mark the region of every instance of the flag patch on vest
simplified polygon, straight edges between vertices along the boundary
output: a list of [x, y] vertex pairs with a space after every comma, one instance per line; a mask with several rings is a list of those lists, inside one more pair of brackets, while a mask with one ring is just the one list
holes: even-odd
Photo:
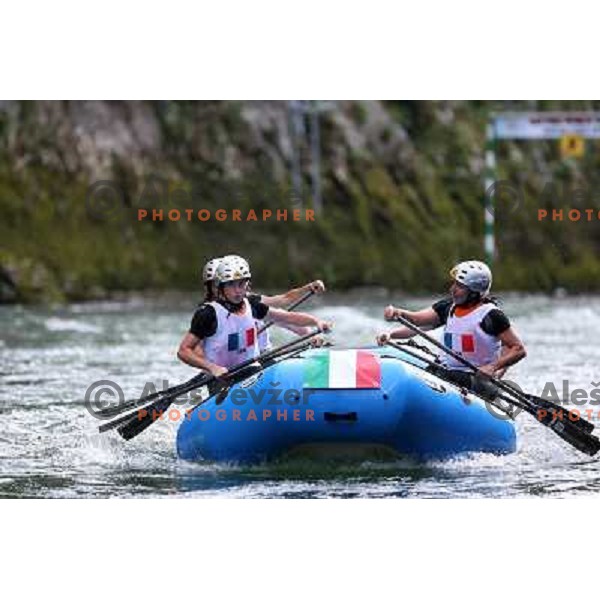
[[304, 388], [365, 389], [376, 389], [381, 387], [381, 369], [379, 357], [367, 351], [355, 350], [341, 350], [339, 351], [329, 351], [313, 356], [307, 360], [304, 366]]
[[467, 352], [471, 353], [475, 352], [475, 340], [473, 334], [454, 334], [446, 332], [444, 335], [444, 344], [447, 348], [463, 352]]
[[228, 335], [228, 351], [234, 351], [241, 350], [245, 349], [254, 345], [256, 337], [256, 328], [251, 328], [244, 331], [245, 332], [232, 333]]

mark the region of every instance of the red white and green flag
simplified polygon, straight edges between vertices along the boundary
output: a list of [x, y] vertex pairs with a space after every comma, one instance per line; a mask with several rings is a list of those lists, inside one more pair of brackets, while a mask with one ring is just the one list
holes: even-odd
[[372, 389], [381, 387], [381, 369], [379, 357], [365, 350], [333, 350], [312, 356], [305, 364], [304, 371], [304, 388], [322, 388], [345, 389], [352, 388]]

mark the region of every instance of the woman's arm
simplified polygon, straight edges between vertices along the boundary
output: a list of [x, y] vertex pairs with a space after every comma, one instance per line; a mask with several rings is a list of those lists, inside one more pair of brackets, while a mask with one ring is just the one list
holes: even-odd
[[389, 305], [384, 310], [384, 318], [389, 321], [394, 321], [397, 316], [401, 316], [410, 321], [417, 326], [424, 329], [433, 329], [441, 325], [440, 319], [438, 313], [431, 307], [418, 311], [410, 311]]
[[301, 287], [292, 289], [282, 294], [271, 296], [262, 295], [261, 301], [270, 307], [277, 308], [285, 308], [298, 300], [305, 294], [310, 291], [312, 291], [317, 294], [325, 293], [325, 284], [320, 280], [316, 280]]
[[493, 363], [480, 367], [480, 370], [492, 376], [503, 376], [509, 366], [514, 365], [525, 357], [527, 353], [524, 345], [512, 327], [510, 327], [502, 333], [497, 336], [501, 342], [502, 346], [500, 357]]
[[[396, 308], [390, 305], [384, 309], [384, 316], [386, 320], [393, 321], [398, 314], [425, 330], [433, 329], [441, 325], [440, 319], [436, 311], [432, 307], [414, 312]], [[376, 336], [376, 340], [379, 345], [385, 345], [391, 339], [405, 339], [413, 337], [417, 334], [407, 327], [402, 326], [389, 332], [382, 333]]]
[[270, 308], [268, 314], [268, 318], [276, 324], [285, 326], [289, 325], [302, 327], [306, 326], [311, 327], [315, 327], [322, 331], [326, 332], [331, 330], [332, 324], [326, 321], [317, 318], [307, 313], [295, 312], [289, 312], [280, 309]]
[[226, 373], [227, 369], [208, 360], [205, 355], [203, 345], [203, 340], [188, 331], [181, 342], [176, 356], [183, 362], [193, 367], [204, 370], [217, 377]]

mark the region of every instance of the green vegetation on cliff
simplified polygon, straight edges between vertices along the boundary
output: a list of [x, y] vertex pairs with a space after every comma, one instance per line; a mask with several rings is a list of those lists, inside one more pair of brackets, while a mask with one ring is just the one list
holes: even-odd
[[[287, 102], [0, 102], [0, 298], [3, 302], [97, 298], [111, 291], [197, 287], [200, 266], [207, 257], [235, 252], [249, 256], [259, 288], [278, 288], [319, 276], [336, 288], [375, 284], [413, 292], [438, 291], [445, 285], [448, 267], [456, 260], [482, 256], [485, 123], [493, 110], [593, 110], [597, 103], [585, 102], [337, 102], [321, 115], [321, 164], [324, 210], [313, 222], [228, 221], [137, 221], [137, 209], [197, 209], [254, 211], [293, 209], [290, 172], [293, 161]], [[498, 145], [498, 175], [523, 189], [523, 202], [513, 211], [511, 202], [500, 199], [496, 211], [498, 243], [497, 282], [499, 288], [548, 291], [560, 286], [572, 291], [597, 291], [600, 280], [600, 221], [538, 221], [537, 208], [600, 208], [596, 192], [600, 187], [598, 143], [589, 141], [583, 159], [562, 161], [555, 142], [503, 142]], [[312, 208], [308, 131], [299, 144], [304, 208]], [[90, 195], [90, 186], [101, 180], [115, 182]]]

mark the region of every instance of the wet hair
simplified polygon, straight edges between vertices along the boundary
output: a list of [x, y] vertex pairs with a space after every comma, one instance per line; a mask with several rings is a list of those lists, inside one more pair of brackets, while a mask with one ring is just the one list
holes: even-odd
[[217, 297], [213, 292], [212, 287], [212, 282], [209, 281], [204, 283], [204, 298], [203, 303], [214, 301], [218, 298]]

